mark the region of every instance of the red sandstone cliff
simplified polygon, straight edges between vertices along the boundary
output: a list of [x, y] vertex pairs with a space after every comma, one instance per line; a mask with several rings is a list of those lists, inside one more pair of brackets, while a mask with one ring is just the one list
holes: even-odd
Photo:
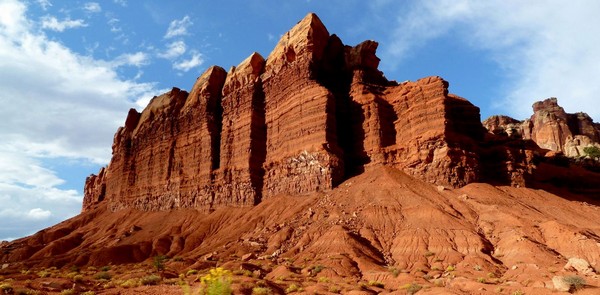
[[299, 194], [330, 190], [345, 179], [364, 170], [365, 165], [383, 164], [397, 167], [428, 182], [452, 186], [461, 186], [478, 179], [479, 161], [473, 144], [482, 139], [484, 132], [480, 122], [479, 109], [464, 99], [448, 93], [448, 83], [439, 77], [425, 78], [415, 82], [398, 83], [386, 79], [378, 69], [379, 60], [375, 54], [377, 42], [366, 41], [354, 47], [347, 46], [335, 35], [331, 35], [316, 15], [310, 13], [282, 38], [266, 60], [256, 52], [227, 73], [219, 67], [210, 67], [198, 80], [189, 94], [176, 88], [153, 99], [141, 114], [131, 109], [124, 127], [117, 131], [113, 146], [113, 157], [109, 166], [87, 179], [83, 211], [102, 201], [108, 202], [110, 209], [134, 208], [145, 210], [166, 210], [179, 207], [211, 209], [221, 206], [250, 206], [280, 193]]

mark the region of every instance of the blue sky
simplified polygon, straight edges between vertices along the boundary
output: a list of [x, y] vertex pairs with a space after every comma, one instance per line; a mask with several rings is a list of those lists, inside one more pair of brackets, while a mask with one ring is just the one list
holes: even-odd
[[0, 241], [25, 236], [77, 214], [80, 209], [84, 179], [110, 161], [112, 139], [115, 131], [124, 121], [129, 108], [142, 109], [151, 97], [162, 93], [174, 86], [189, 90], [199, 75], [208, 67], [216, 64], [228, 69], [256, 51], [266, 57], [282, 35], [309, 12], [317, 13], [330, 32], [338, 35], [347, 45], [354, 45], [368, 39], [379, 41], [380, 68], [389, 79], [401, 82], [438, 74], [450, 82], [450, 91], [466, 98], [481, 108], [482, 120], [493, 114], [506, 114], [522, 120], [530, 115], [532, 102], [554, 96], [568, 112], [585, 111], [597, 121], [600, 116], [598, 97], [600, 90], [600, 21], [596, 14], [600, 9], [599, 1], [477, 1], [455, 0], [407, 1], [380, 0], [280, 1], [270, 0], [242, 1], [158, 1], [108, 0], [104, 1], [0, 0], [0, 129], [0, 234]]

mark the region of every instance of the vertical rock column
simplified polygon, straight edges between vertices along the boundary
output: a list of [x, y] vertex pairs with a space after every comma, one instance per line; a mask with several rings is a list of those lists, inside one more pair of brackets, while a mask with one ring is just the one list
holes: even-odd
[[267, 198], [280, 193], [300, 194], [330, 189], [343, 178], [343, 162], [340, 156], [341, 151], [337, 145], [336, 138], [335, 97], [331, 92], [316, 81], [317, 72], [329, 39], [329, 33], [315, 14], [309, 14], [281, 38], [278, 44], [268, 57], [262, 78], [265, 97], [267, 136], [263, 197]]
[[214, 192], [213, 207], [232, 205], [239, 206], [250, 206], [259, 202], [261, 196], [263, 173], [262, 167], [265, 156], [266, 135], [264, 113], [264, 95], [262, 91], [260, 75], [264, 68], [265, 63], [264, 58], [257, 53], [254, 53], [236, 67], [232, 67], [228, 74], [223, 88], [222, 111], [222, 125], [219, 168], [215, 171], [215, 176], [213, 188]]

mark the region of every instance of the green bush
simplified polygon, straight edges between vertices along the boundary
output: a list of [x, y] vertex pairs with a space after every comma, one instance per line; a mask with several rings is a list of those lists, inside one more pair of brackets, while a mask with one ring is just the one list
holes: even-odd
[[600, 148], [599, 148], [596, 146], [588, 146], [583, 149], [584, 153], [589, 156], [593, 158], [600, 158]]
[[167, 256], [162, 255], [158, 255], [153, 258], [153, 265], [156, 269], [156, 270], [160, 272], [164, 271], [165, 267], [164, 263], [167, 259]]

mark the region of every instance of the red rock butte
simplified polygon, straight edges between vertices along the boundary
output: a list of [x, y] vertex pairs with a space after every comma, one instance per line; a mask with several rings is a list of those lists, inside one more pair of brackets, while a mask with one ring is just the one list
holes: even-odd
[[354, 47], [347, 46], [335, 35], [331, 35], [315, 14], [309, 14], [284, 36], [266, 59], [256, 52], [227, 72], [218, 66], [211, 67], [198, 78], [190, 93], [174, 88], [169, 92], [154, 98], [141, 113], [131, 109], [123, 127], [115, 135], [112, 160], [108, 166], [86, 180], [83, 211], [101, 202], [108, 203], [111, 209], [134, 208], [142, 210], [166, 210], [185, 207], [211, 210], [223, 206], [252, 206], [278, 194], [301, 194], [330, 190], [349, 177], [359, 174], [371, 165], [386, 165], [395, 167], [429, 182], [449, 186], [461, 186], [480, 179], [480, 163], [476, 143], [483, 139], [485, 131], [480, 122], [479, 109], [464, 99], [448, 93], [448, 83], [439, 77], [429, 77], [413, 82], [398, 83], [387, 80], [378, 69], [379, 59], [375, 54], [378, 44], [373, 41], [366, 41]]
[[[554, 97], [534, 104], [532, 118], [521, 121], [505, 116], [492, 116], [482, 123], [478, 108], [459, 96], [448, 93], [448, 83], [438, 76], [400, 83], [387, 80], [378, 69], [377, 42], [366, 41], [352, 47], [330, 34], [315, 14], [309, 14], [284, 36], [266, 59], [256, 52], [228, 71], [214, 65], [197, 79], [189, 93], [177, 88], [154, 98], [141, 113], [131, 108], [123, 126], [115, 132], [111, 164], [86, 179], [82, 214], [30, 236], [0, 245], [0, 275], [47, 292], [50, 282], [20, 271], [34, 267], [70, 267], [111, 265], [122, 280], [132, 279], [132, 268], [147, 267], [148, 258], [166, 255], [173, 258], [167, 265], [172, 276], [219, 267], [253, 274], [231, 281], [236, 293], [251, 294], [253, 284], [266, 284], [278, 295], [294, 285], [312, 293], [341, 292], [407, 292], [411, 284], [423, 284], [434, 294], [488, 294], [492, 283], [508, 293], [547, 294], [549, 289], [570, 290], [561, 277], [576, 274], [585, 276], [592, 295], [600, 285], [596, 270], [600, 268], [600, 161], [587, 153], [588, 148], [600, 149], [600, 126], [584, 113], [566, 114]], [[164, 294], [182, 291], [162, 285], [156, 290], [108, 286], [120, 294]], [[83, 282], [62, 281], [67, 288], [105, 292], [98, 280], [82, 278]], [[324, 280], [315, 281], [317, 265]]]

